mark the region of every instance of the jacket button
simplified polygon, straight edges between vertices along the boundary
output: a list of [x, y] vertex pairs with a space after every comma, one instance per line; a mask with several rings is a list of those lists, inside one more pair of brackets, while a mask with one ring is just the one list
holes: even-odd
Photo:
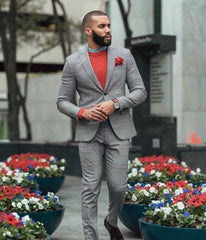
[[104, 93], [104, 96], [108, 95], [106, 94], [108, 93]]

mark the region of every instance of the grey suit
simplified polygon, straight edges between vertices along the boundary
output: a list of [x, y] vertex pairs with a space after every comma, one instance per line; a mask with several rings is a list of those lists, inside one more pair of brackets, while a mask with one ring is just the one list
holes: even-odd
[[[136, 136], [136, 131], [130, 113], [129, 109], [138, 105], [146, 99], [146, 91], [142, 80], [133, 57], [128, 49], [108, 47], [107, 53], [108, 59], [107, 76], [105, 89], [102, 88], [92, 68], [89, 57], [87, 47], [78, 52], [67, 57], [62, 76], [62, 80], [57, 101], [57, 108], [63, 113], [77, 120], [75, 140], [79, 142], [80, 157], [83, 175], [82, 212], [84, 231], [86, 240], [99, 240], [96, 224], [97, 220], [97, 202], [100, 189], [103, 163], [105, 160], [108, 187], [109, 191], [109, 208], [107, 218], [112, 225], [116, 226], [118, 214], [124, 201], [125, 192], [127, 180], [127, 168], [129, 145], [129, 138]], [[120, 105], [120, 109], [109, 116], [109, 120], [103, 123], [92, 121], [78, 119], [78, 112], [83, 107], [90, 108], [95, 104], [112, 99], [117, 98]], [[74, 104], [74, 99], [76, 89], [80, 97], [78, 106]], [[124, 60], [123, 64], [115, 66], [115, 59], [120, 56]], [[129, 90], [129, 94], [125, 94], [125, 84], [127, 84]]]

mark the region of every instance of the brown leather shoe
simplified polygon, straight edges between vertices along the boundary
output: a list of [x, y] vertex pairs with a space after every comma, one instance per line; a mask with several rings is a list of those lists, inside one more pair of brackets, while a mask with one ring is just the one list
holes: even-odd
[[117, 228], [112, 226], [107, 220], [107, 218], [105, 218], [104, 222], [104, 226], [105, 226], [109, 233], [111, 238], [109, 239], [112, 240], [124, 240], [123, 236], [120, 231], [118, 227]]

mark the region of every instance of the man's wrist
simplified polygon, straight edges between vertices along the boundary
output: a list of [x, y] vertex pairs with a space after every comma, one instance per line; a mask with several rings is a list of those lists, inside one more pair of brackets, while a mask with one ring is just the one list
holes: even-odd
[[85, 108], [81, 108], [78, 113], [78, 117], [80, 121], [81, 120], [83, 119], [82, 113], [83, 115], [83, 112], [87, 109]]

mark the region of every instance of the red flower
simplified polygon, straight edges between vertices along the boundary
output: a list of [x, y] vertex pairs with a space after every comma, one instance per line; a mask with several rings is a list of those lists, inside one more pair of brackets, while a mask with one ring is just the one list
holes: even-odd
[[116, 58], [115, 59], [115, 66], [122, 65], [124, 63], [124, 59], [119, 56]]

